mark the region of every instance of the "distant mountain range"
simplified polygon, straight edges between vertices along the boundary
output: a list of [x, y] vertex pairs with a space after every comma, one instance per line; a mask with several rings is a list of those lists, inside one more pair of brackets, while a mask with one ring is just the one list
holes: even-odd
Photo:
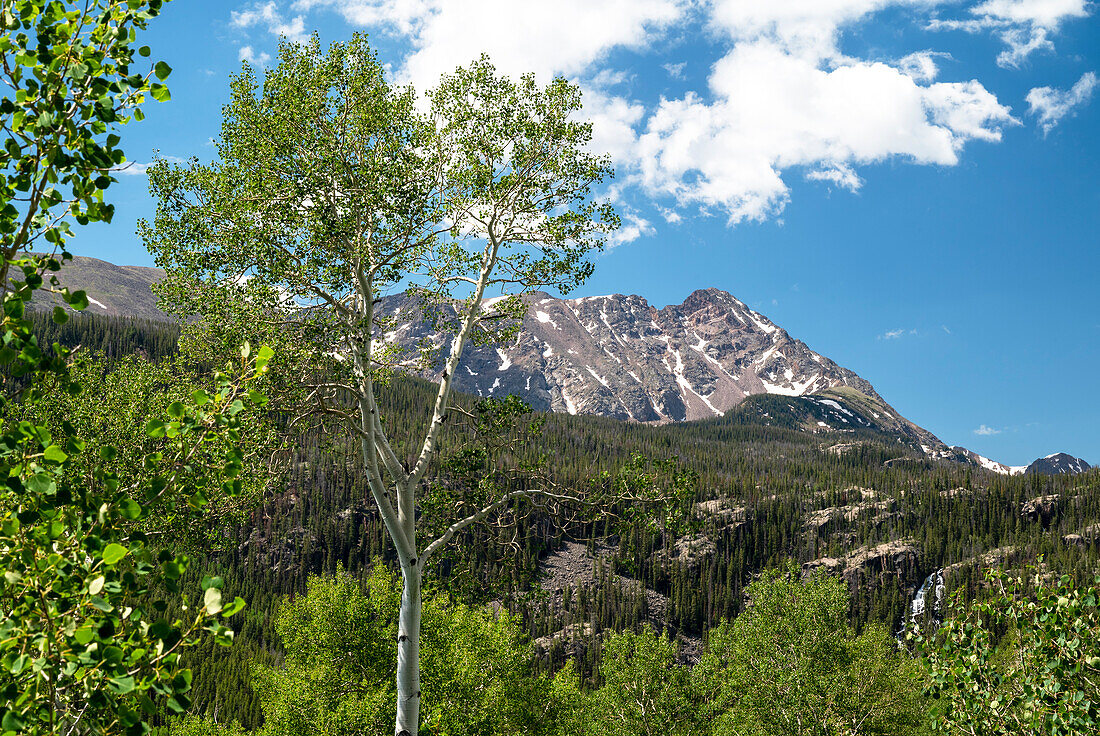
[[[1005, 474], [1035, 473], [1056, 474], [1085, 472], [1090, 464], [1060, 452], [1024, 466], [1006, 466], [961, 447], [949, 446], [893, 409], [865, 379], [818, 353], [727, 292], [712, 288], [694, 291], [682, 304], [656, 309], [641, 296], [615, 295], [562, 299], [538, 291], [524, 297], [529, 307], [517, 337], [506, 346], [468, 346], [456, 379], [456, 388], [479, 396], [519, 395], [540, 410], [606, 416], [626, 421], [649, 422], [691, 421], [724, 416], [733, 411], [755, 422], [777, 424], [836, 437], [835, 447], [844, 448], [848, 434], [867, 432], [887, 434], [933, 458], [954, 461]], [[159, 268], [117, 266], [95, 258], [79, 257], [62, 272], [63, 284], [88, 291], [91, 314], [169, 320], [158, 307], [149, 287], [164, 275]], [[386, 340], [412, 350], [422, 344], [443, 346], [449, 336], [431, 331], [411, 297], [396, 294], [383, 300], [379, 310], [395, 319]], [[438, 379], [438, 369], [424, 377]], [[768, 402], [754, 397], [774, 397]]]

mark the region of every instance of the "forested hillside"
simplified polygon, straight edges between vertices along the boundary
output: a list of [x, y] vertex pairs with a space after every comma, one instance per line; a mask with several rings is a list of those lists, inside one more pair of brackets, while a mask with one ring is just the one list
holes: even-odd
[[[515, 615], [544, 667], [553, 672], [571, 657], [584, 678], [598, 677], [603, 631], [637, 630], [646, 622], [680, 640], [684, 661], [697, 661], [708, 628], [740, 614], [748, 585], [763, 571], [794, 560], [807, 572], [820, 568], [845, 581], [850, 595], [847, 618], [857, 632], [873, 621], [899, 631], [925, 578], [943, 569], [948, 590], [961, 589], [968, 599], [979, 591], [984, 566], [1004, 564], [1019, 570], [1042, 555], [1045, 568], [1084, 577], [1097, 570], [1100, 556], [1100, 478], [1096, 471], [1076, 476], [1007, 476], [928, 457], [890, 434], [864, 428], [841, 435], [808, 431], [786, 396], [751, 397], [724, 418], [678, 424], [648, 425], [558, 414], [546, 414], [539, 438], [507, 461], [518, 464], [546, 456], [556, 483], [579, 487], [630, 464], [634, 457], [671, 461], [691, 475], [691, 494], [656, 518], [636, 518], [625, 509], [596, 522], [532, 507], [496, 526], [470, 526], [445, 549], [432, 585], [464, 603], [503, 605]], [[377, 558], [392, 564], [394, 556], [353, 459], [355, 450], [345, 439], [311, 433], [291, 435], [278, 479], [242, 526], [219, 531], [192, 574], [217, 573], [225, 578], [227, 591], [248, 601], [233, 649], [205, 647], [194, 656], [196, 708], [255, 728], [263, 720], [251, 683], [253, 664], [280, 662], [283, 644], [273, 625], [283, 597], [304, 594], [309, 575], [346, 572], [363, 581]], [[114, 353], [140, 352], [154, 358], [172, 353], [174, 331], [160, 323], [83, 317], [67, 324], [61, 339]], [[396, 378], [378, 393], [400, 457], [410, 462], [434, 386], [416, 379]], [[469, 438], [469, 432], [456, 425], [443, 439], [442, 466]], [[462, 395], [457, 405], [472, 412], [481, 399]], [[925, 615], [942, 615], [942, 604], [929, 605]], [[437, 479], [452, 470], [434, 469]]]

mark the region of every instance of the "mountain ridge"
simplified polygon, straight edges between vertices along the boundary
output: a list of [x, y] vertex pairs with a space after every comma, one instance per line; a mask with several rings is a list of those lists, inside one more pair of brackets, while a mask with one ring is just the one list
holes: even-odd
[[[790, 409], [825, 424], [802, 427], [809, 431], [848, 431], [858, 415], [863, 427], [893, 435], [934, 459], [952, 460], [1004, 474], [1085, 472], [1091, 466], [1082, 459], [1059, 453], [1023, 466], [1007, 466], [961, 447], [947, 445], [929, 431], [906, 419], [881, 397], [870, 382], [818, 352], [725, 290], [711, 287], [694, 290], [680, 303], [657, 308], [641, 296], [616, 294], [565, 299], [536, 291], [522, 297], [528, 307], [516, 338], [506, 345], [469, 345], [456, 378], [456, 388], [478, 396], [520, 395], [538, 410], [590, 414], [643, 423], [676, 422], [721, 417], [752, 396], [764, 394], [797, 398], [816, 396], [817, 405]], [[151, 288], [165, 273], [159, 268], [117, 265], [97, 258], [78, 256], [59, 275], [64, 286], [88, 291], [90, 314], [171, 321], [172, 317], [158, 308]], [[419, 305], [405, 293], [384, 297], [379, 310], [392, 318], [394, 327], [385, 338], [413, 352], [422, 344], [440, 348], [449, 341], [419, 318]], [[32, 303], [32, 308], [45, 309], [60, 301], [54, 297]], [[438, 381], [440, 365], [419, 375]], [[501, 297], [484, 300], [486, 310]]]

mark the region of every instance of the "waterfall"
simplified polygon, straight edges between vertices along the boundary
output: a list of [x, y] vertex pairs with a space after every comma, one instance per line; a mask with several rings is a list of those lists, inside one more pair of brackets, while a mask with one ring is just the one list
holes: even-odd
[[918, 624], [923, 617], [927, 606], [931, 604], [931, 622], [933, 629], [938, 628], [940, 622], [939, 615], [941, 611], [946, 590], [945, 586], [944, 571], [942, 568], [935, 571], [928, 576], [915, 594], [910, 606], [909, 616], [898, 636], [903, 635], [906, 627]]

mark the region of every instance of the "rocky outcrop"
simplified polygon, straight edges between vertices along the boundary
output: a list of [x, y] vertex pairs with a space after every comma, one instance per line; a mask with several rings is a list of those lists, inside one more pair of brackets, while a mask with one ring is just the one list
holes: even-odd
[[1072, 533], [1064, 535], [1062, 539], [1064, 543], [1084, 548], [1100, 540], [1100, 523], [1090, 525], [1082, 529], [1077, 533]]
[[848, 490], [848, 494], [855, 494], [865, 500], [843, 506], [830, 507], [809, 512], [803, 517], [803, 529], [812, 534], [824, 534], [834, 526], [842, 522], [850, 524], [868, 518], [872, 524], [877, 525], [883, 523], [891, 518], [895, 502], [892, 498], [876, 500], [877, 494], [872, 489], [853, 488]]
[[1045, 526], [1049, 525], [1063, 503], [1062, 497], [1056, 494], [1049, 494], [1030, 499], [1021, 504], [1021, 515], [1032, 521], [1040, 521]]
[[869, 586], [876, 587], [891, 579], [899, 581], [903, 590], [912, 592], [921, 581], [920, 551], [914, 540], [899, 540], [860, 548], [838, 558], [824, 557], [803, 564], [803, 574], [810, 574], [821, 569], [831, 574], [841, 576], [853, 587]]

